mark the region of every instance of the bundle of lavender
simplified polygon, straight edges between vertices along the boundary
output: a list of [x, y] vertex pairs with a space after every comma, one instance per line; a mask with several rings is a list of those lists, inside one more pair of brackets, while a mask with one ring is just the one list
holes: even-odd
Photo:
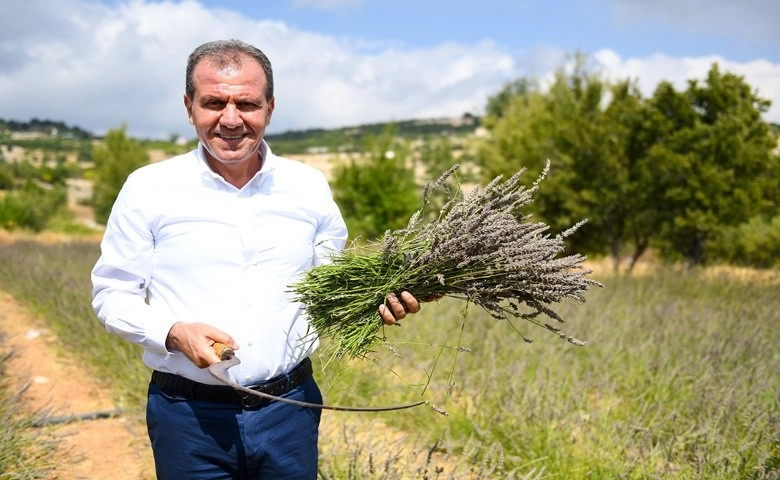
[[538, 318], [543, 314], [561, 323], [562, 319], [549, 305], [567, 299], [584, 302], [583, 291], [599, 282], [585, 278], [592, 272], [582, 267], [585, 257], [578, 255], [560, 256], [564, 250], [564, 239], [578, 229], [584, 221], [555, 236], [549, 236], [547, 224], [529, 221], [531, 215], [521, 215], [520, 208], [529, 203], [549, 169], [550, 162], [532, 186], [525, 188], [520, 182], [524, 169], [507, 179], [498, 177], [482, 189], [478, 187], [465, 194], [459, 189], [449, 194], [435, 221], [424, 222], [423, 215], [430, 202], [430, 192], [441, 188], [459, 166], [455, 165], [432, 184], [428, 184], [423, 193], [423, 207], [411, 217], [406, 228], [387, 232], [382, 240], [363, 247], [349, 247], [333, 258], [331, 263], [310, 269], [291, 288], [297, 300], [304, 304], [312, 326], [318, 334], [334, 339], [338, 354], [353, 357], [365, 357], [383, 339], [377, 334], [384, 324], [377, 311], [389, 292], [407, 290], [420, 299], [447, 296], [472, 302], [499, 319], [520, 318], [552, 331], [573, 344], [585, 344]]

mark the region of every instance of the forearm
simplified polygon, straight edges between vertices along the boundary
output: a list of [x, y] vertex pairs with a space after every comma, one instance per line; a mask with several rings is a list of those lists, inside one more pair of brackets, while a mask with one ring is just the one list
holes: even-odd
[[178, 319], [160, 313], [146, 303], [144, 292], [139, 290], [131, 290], [115, 279], [103, 278], [93, 272], [93, 309], [98, 319], [105, 327], [109, 333], [115, 334], [152, 352], [162, 354], [167, 354], [166, 341], [169, 330]]

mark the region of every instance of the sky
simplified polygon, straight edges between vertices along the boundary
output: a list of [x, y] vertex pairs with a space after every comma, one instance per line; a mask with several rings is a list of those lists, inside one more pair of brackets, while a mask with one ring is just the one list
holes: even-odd
[[514, 79], [529, 78], [544, 84], [577, 53], [586, 54], [595, 70], [608, 79], [635, 81], [646, 97], [664, 80], [683, 91], [690, 80], [702, 80], [715, 62], [721, 71], [741, 75], [760, 97], [773, 102], [764, 120], [780, 124], [780, 1], [771, 0], [327, 0], [0, 0], [0, 119], [26, 121], [35, 118], [59, 121], [99, 134], [124, 125], [131, 136], [143, 138], [195, 137], [183, 107], [184, 75], [187, 55], [198, 45], [214, 39], [237, 38], [257, 46], [267, 54], [274, 66], [276, 106], [268, 133], [315, 128], [339, 128], [369, 123], [483, 114], [488, 98]]

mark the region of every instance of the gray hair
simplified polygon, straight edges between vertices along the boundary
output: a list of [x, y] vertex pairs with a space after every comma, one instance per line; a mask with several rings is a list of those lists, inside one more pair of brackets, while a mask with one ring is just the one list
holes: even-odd
[[261, 50], [240, 40], [230, 39], [232, 40], [217, 40], [200, 45], [189, 55], [186, 69], [185, 92], [190, 99], [194, 99], [195, 89], [193, 75], [195, 68], [202, 60], [207, 59], [215, 62], [219, 67], [236, 66], [241, 65], [243, 55], [249, 56], [258, 62], [265, 74], [267, 83], [265, 95], [266, 99], [270, 101], [274, 94], [273, 72], [270, 60]]

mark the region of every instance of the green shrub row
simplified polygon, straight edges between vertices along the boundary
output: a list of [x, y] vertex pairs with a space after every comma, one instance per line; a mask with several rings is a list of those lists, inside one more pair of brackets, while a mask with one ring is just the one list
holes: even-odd
[[0, 228], [11, 231], [19, 229], [28, 230], [39, 232], [46, 229], [52, 219], [67, 207], [67, 192], [64, 186], [44, 186], [29, 180], [23, 188], [4, 192], [0, 192]]

